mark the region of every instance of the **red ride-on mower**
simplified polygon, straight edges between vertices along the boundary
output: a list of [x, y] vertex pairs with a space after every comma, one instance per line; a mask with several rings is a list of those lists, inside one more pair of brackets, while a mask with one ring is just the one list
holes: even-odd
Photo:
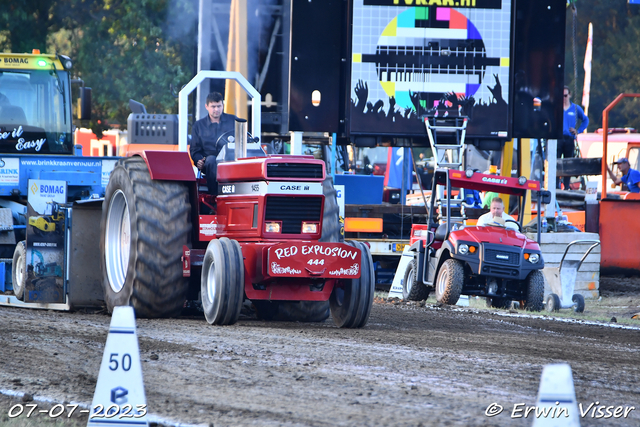
[[[520, 212], [522, 213], [528, 190], [538, 191], [538, 200], [547, 195], [539, 191], [539, 182], [528, 180], [524, 177], [512, 178], [458, 170], [442, 169], [435, 171], [428, 224], [412, 226], [411, 247], [415, 257], [406, 270], [403, 283], [403, 292], [407, 300], [423, 300], [435, 289], [437, 302], [451, 305], [456, 304], [461, 295], [487, 297], [493, 307], [504, 308], [511, 306], [512, 301], [521, 301], [526, 310], [539, 311], [544, 307], [544, 278], [541, 271], [544, 266], [539, 244], [522, 234], [522, 223], [517, 223], [519, 232], [502, 226], [463, 226], [464, 212], [460, 205], [452, 206], [462, 202], [445, 197], [452, 194], [452, 188], [462, 188], [515, 195], [519, 197]], [[538, 230], [540, 230], [540, 219], [538, 215]]]

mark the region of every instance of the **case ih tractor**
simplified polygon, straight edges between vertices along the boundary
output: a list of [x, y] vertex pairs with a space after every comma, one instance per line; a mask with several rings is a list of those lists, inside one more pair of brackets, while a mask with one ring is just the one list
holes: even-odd
[[253, 135], [259, 134], [260, 96], [240, 74], [208, 71], [200, 73], [180, 91], [180, 152], [144, 151], [119, 161], [111, 174], [104, 201], [101, 228], [103, 286], [109, 311], [120, 305], [133, 305], [138, 316], [149, 317], [179, 316], [187, 300], [200, 300], [206, 319], [210, 324], [227, 325], [237, 322], [244, 299], [251, 300], [260, 318], [271, 319], [282, 305], [299, 311], [301, 320], [321, 320], [328, 306], [337, 327], [358, 328], [366, 324], [371, 310], [374, 288], [373, 265], [368, 246], [355, 242], [339, 243], [339, 228], [335, 192], [330, 180], [326, 179], [324, 162], [309, 156], [267, 156], [257, 143], [247, 143], [246, 125], [236, 123], [235, 139], [218, 156], [218, 197], [207, 194], [205, 179], [196, 178], [186, 147], [186, 103], [188, 94], [205, 78], [233, 78], [253, 97]]
[[[490, 300], [493, 307], [504, 308], [509, 307], [513, 301], [521, 301], [527, 310], [540, 311], [544, 305], [544, 278], [541, 271], [544, 266], [539, 244], [517, 231], [500, 226], [461, 226], [462, 214], [452, 218], [452, 211], [460, 212], [460, 206], [452, 207], [454, 200], [444, 197], [452, 194], [453, 187], [515, 195], [519, 197], [519, 212], [522, 213], [528, 190], [538, 191], [540, 201], [539, 182], [528, 180], [524, 177], [517, 178], [505, 177], [452, 169], [443, 169], [435, 171], [428, 225], [413, 225], [411, 239], [411, 249], [415, 254], [405, 273], [403, 284], [404, 299], [425, 300], [434, 289], [437, 301], [444, 304], [456, 304], [461, 294], [486, 297]], [[522, 214], [519, 223], [514, 221], [522, 232]], [[439, 218], [435, 217], [437, 201], [439, 213]], [[540, 228], [540, 219], [538, 215], [538, 231]]]

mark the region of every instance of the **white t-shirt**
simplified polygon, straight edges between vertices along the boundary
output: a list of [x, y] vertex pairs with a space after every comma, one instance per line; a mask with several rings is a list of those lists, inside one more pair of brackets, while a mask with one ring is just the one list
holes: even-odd
[[[476, 226], [490, 226], [495, 224], [491, 212], [488, 212], [479, 217]], [[518, 231], [518, 225], [512, 222], [506, 222], [505, 224], [506, 228]], [[502, 219], [507, 220], [514, 220], [514, 218], [502, 211]], [[498, 226], [500, 225], [495, 225]]]

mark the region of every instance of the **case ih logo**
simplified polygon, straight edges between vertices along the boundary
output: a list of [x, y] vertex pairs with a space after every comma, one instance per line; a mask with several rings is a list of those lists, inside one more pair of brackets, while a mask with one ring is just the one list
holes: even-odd
[[482, 180], [484, 182], [488, 182], [498, 184], [507, 184], [507, 180], [503, 178], [497, 178], [483, 177]]

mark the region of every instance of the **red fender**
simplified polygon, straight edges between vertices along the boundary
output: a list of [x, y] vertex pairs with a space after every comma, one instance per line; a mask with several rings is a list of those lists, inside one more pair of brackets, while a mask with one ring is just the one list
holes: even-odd
[[152, 179], [157, 180], [180, 181], [195, 181], [196, 177], [190, 157], [187, 152], [163, 151], [144, 151], [138, 154], [146, 161]]

